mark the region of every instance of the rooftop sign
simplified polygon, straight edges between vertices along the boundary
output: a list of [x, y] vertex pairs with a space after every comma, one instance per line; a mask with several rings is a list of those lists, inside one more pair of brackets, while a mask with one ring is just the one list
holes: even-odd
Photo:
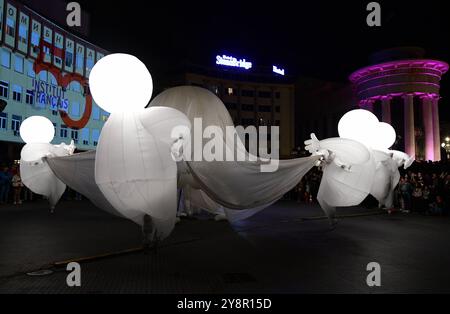
[[280, 75], [284, 76], [285, 74], [285, 70], [281, 68], [276, 67], [278, 66], [273, 65], [273, 72]]
[[232, 56], [222, 55], [217, 55], [216, 58], [216, 64], [225, 66], [243, 68], [247, 70], [251, 68], [252, 68], [252, 63], [248, 61], [246, 61], [246, 59], [238, 59]]

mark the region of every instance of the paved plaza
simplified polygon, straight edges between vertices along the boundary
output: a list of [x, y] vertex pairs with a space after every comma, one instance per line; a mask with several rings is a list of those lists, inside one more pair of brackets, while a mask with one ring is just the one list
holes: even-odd
[[[158, 249], [147, 254], [138, 249], [141, 244], [140, 228], [130, 221], [109, 215], [96, 208], [87, 201], [66, 201], [59, 204], [54, 215], [48, 213], [46, 201], [38, 201], [18, 206], [0, 206], [0, 293], [258, 293], [375, 293], [450, 292], [450, 219], [446, 217], [434, 217], [411, 214], [388, 215], [382, 211], [359, 208], [346, 208], [338, 211], [341, 216], [335, 229], [331, 229], [318, 206], [288, 201], [281, 201], [251, 218], [232, 225], [224, 221], [215, 221], [206, 214], [196, 218], [184, 218], [177, 225], [172, 235], [160, 244]], [[82, 286], [69, 288], [66, 282], [65, 260], [80, 260]], [[368, 287], [366, 283], [367, 272], [366, 267], [369, 262], [378, 262], [381, 266], [381, 287]], [[51, 269], [53, 273], [46, 276], [30, 276], [26, 273], [40, 269]], [[109, 254], [126, 251], [121, 254]]]

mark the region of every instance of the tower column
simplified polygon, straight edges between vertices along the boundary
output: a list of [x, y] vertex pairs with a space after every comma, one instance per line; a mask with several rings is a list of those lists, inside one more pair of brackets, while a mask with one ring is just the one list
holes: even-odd
[[422, 103], [422, 107], [423, 123], [425, 135], [425, 160], [429, 160], [433, 161], [435, 160], [434, 147], [434, 133], [433, 120], [432, 103], [432, 99], [429, 95], [421, 97]]
[[364, 99], [359, 102], [359, 107], [363, 109], [367, 110], [371, 112], [373, 112], [374, 100], [370, 99]]
[[391, 124], [391, 114], [390, 101], [390, 97], [386, 96], [384, 96], [381, 98], [382, 106], [382, 121], [387, 123]]
[[440, 161], [441, 159], [440, 144], [440, 136], [439, 115], [439, 109], [438, 107], [439, 97], [435, 97], [431, 99], [432, 115], [433, 130], [434, 146], [434, 160], [436, 161]]
[[405, 148], [405, 152], [410, 156], [415, 156], [415, 138], [414, 117], [413, 94], [406, 94], [403, 96], [404, 104], [404, 133], [405, 141], [404, 139]]

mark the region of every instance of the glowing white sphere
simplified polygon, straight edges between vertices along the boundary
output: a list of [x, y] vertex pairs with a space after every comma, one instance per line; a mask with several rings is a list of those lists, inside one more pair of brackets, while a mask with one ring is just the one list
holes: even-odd
[[373, 136], [374, 130], [379, 122], [377, 117], [369, 111], [362, 109], [356, 109], [350, 111], [343, 115], [338, 124], [338, 133], [341, 138], [346, 138], [354, 140], [359, 142], [367, 146], [371, 141]]
[[53, 140], [55, 133], [54, 127], [52, 123], [48, 118], [41, 116], [32, 116], [22, 121], [20, 128], [20, 135], [26, 144], [33, 143], [49, 143]]
[[396, 133], [394, 129], [390, 124], [383, 122], [379, 122], [373, 132], [371, 138], [369, 145], [371, 148], [381, 150], [386, 150], [390, 148], [395, 142], [396, 138]]
[[89, 87], [94, 100], [98, 105], [106, 111], [111, 113], [118, 112], [130, 112], [143, 110], [150, 100], [152, 95], [153, 87], [152, 77], [144, 64], [137, 58], [131, 55], [119, 53], [105, 56], [96, 63], [90, 73], [89, 80]]

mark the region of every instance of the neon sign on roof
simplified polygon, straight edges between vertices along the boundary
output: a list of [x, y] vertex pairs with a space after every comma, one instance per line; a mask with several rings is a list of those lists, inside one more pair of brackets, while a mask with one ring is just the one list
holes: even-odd
[[245, 58], [243, 59], [238, 59], [232, 56], [222, 55], [217, 55], [216, 58], [216, 64], [219, 65], [234, 67], [243, 68], [247, 70], [251, 68], [252, 68], [252, 63], [248, 61], [247, 62]]
[[280, 75], [284, 76], [285, 74], [285, 70], [281, 68], [276, 67], [278, 66], [273, 65], [273, 72]]

